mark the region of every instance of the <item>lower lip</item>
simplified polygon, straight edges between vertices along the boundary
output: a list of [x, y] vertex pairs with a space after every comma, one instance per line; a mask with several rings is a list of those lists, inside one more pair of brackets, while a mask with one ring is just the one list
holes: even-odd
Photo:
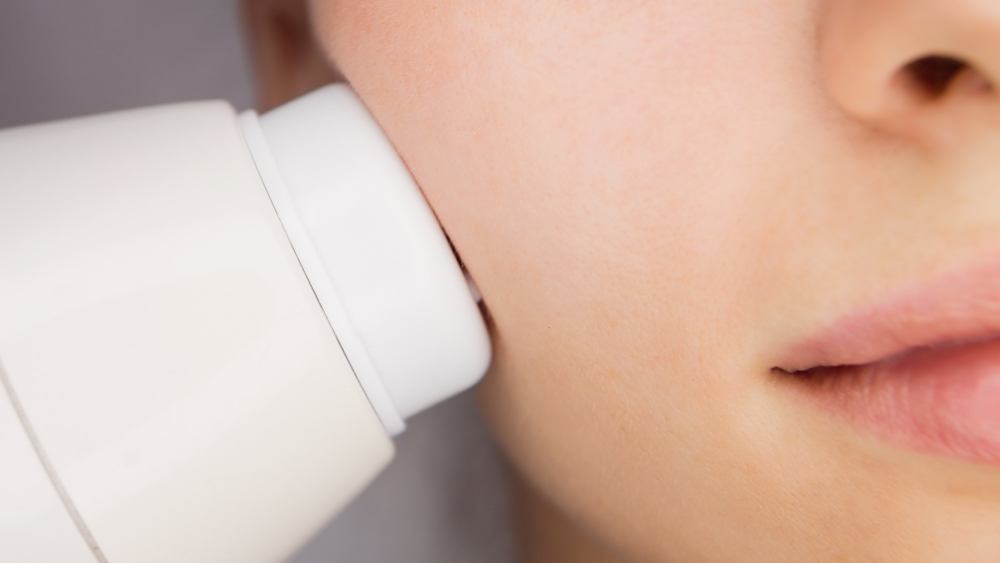
[[869, 428], [883, 438], [917, 450], [980, 462], [1000, 463], [1000, 339], [979, 342], [919, 349], [886, 360], [858, 366], [824, 367], [789, 374], [801, 379], [812, 393], [828, 407]]

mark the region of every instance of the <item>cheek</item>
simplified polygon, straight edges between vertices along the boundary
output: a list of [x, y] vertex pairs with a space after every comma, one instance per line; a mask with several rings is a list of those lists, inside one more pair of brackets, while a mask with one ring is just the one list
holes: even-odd
[[[726, 380], [747, 366], [750, 309], [741, 300], [756, 259], [743, 250], [754, 238], [751, 216], [761, 213], [747, 173], [765, 134], [753, 134], [763, 116], [746, 111], [770, 93], [734, 90], [732, 85], [752, 81], [777, 62], [762, 53], [755, 69], [742, 64], [750, 47], [774, 43], [743, 31], [746, 13], [732, 9], [706, 14], [706, 8], [629, 1], [617, 3], [584, 3], [572, 11], [555, 2], [468, 4], [429, 9], [419, 2], [399, 2], [390, 10], [370, 2], [321, 2], [316, 7], [328, 48], [395, 142], [487, 299], [494, 322], [497, 363], [484, 390], [498, 427], [521, 459], [539, 461], [539, 472], [561, 467], [554, 459], [576, 460], [599, 445], [626, 463], [651, 446], [632, 442], [663, 433], [656, 441], [687, 440], [705, 429], [705, 409], [691, 409], [692, 404], [722, 406], [746, 387]], [[733, 420], [715, 415], [710, 420], [719, 436]]]
[[[485, 296], [494, 322], [495, 365], [481, 391], [488, 418], [518, 466], [586, 523], [647, 546], [661, 541], [665, 528], [699, 538], [719, 537], [711, 522], [735, 521], [765, 537], [782, 537], [781, 502], [836, 506], [836, 500], [802, 496], [782, 468], [795, 454], [774, 445], [797, 437], [779, 434], [768, 420], [782, 415], [760, 392], [768, 367], [757, 354], [771, 336], [762, 312], [780, 298], [771, 286], [774, 260], [758, 250], [775, 236], [768, 225], [791, 212], [776, 195], [787, 188], [784, 159], [775, 149], [786, 136], [809, 140], [811, 124], [796, 121], [806, 108], [773, 108], [773, 99], [807, 99], [808, 80], [791, 85], [782, 75], [810, 76], [802, 49], [809, 14], [768, 2], [623, 2], [556, 12], [557, 2], [445, 3], [434, 9], [414, 0], [385, 8], [374, 2], [321, 2], [316, 13], [328, 48], [393, 139]], [[768, 24], [745, 25], [769, 7], [781, 14]], [[750, 491], [783, 491], [765, 502]]]
[[[399, 2], [390, 10], [373, 3], [322, 2], [321, 21], [330, 22], [327, 45], [388, 130], [484, 292], [497, 321], [540, 318], [542, 311], [563, 312], [580, 307], [655, 312], [659, 325], [676, 327], [675, 316], [688, 309], [731, 316], [732, 288], [723, 287], [743, 265], [739, 247], [749, 245], [746, 217], [760, 210], [747, 163], [759, 160], [754, 148], [769, 145], [768, 133], [782, 127], [772, 117], [753, 113], [753, 97], [764, 98], [774, 93], [733, 87], [758, 81], [768, 67], [792, 64], [762, 53], [755, 68], [743, 63], [754, 56], [747, 46], [774, 44], [744, 31], [747, 10], [701, 8], [674, 3], [632, 2], [580, 4], [572, 11], [560, 2], [508, 2], [485, 6], [458, 3], [430, 10], [419, 2]], [[544, 326], [557, 326], [551, 316]]]

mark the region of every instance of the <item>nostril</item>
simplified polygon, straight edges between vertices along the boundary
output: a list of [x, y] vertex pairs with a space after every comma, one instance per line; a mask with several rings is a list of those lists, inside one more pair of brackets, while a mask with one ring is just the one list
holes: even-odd
[[992, 91], [993, 87], [989, 80], [968, 63], [958, 58], [941, 55], [932, 55], [919, 58], [905, 65], [900, 71], [899, 77], [903, 87], [911, 94], [916, 94], [918, 98], [927, 101], [932, 101], [945, 97], [956, 83], [974, 84], [982, 91]]
[[955, 58], [944, 56], [926, 56], [913, 61], [908, 64], [901, 70], [902, 78], [924, 97], [934, 99], [944, 95], [958, 74], [969, 67], [965, 62]]

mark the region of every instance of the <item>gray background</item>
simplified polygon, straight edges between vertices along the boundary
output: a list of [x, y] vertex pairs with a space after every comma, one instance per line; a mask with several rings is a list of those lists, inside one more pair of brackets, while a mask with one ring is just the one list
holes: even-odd
[[[204, 98], [225, 98], [241, 109], [252, 106], [249, 73], [235, 2], [229, 0], [0, 0], [0, 127], [149, 104]], [[513, 539], [509, 522], [509, 498], [500, 461], [468, 393], [411, 420], [409, 430], [397, 441], [398, 455], [393, 465], [346, 511], [291, 561], [298, 563], [449, 563], [454, 562], [497, 563], [514, 561]]]

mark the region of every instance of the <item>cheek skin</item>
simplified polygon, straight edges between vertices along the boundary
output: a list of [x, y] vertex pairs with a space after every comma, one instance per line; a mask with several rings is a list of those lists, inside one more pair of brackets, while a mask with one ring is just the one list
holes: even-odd
[[[843, 261], [840, 248], [889, 236], [864, 230], [875, 212], [848, 144], [830, 137], [843, 126], [818, 93], [810, 53], [813, 4], [771, 1], [695, 2], [563, 2], [552, 0], [496, 2], [320, 1], [312, 5], [318, 32], [329, 52], [393, 139], [486, 298], [493, 324], [495, 363], [480, 391], [485, 414], [506, 451], [528, 479], [586, 528], [635, 557], [686, 561], [921, 560], [920, 553], [946, 554], [952, 534], [984, 532], [998, 521], [983, 517], [983, 507], [944, 505], [927, 489], [927, 475], [906, 470], [905, 457], [887, 459], [863, 439], [842, 433], [822, 416], [780, 399], [768, 377], [770, 353], [803, 321], [799, 313], [829, 306], [815, 296], [838, 293], [823, 271]], [[884, 274], [884, 255], [854, 256], [851, 263]], [[830, 237], [832, 222], [859, 239]], [[832, 201], [848, 202], [844, 216], [834, 216]]]

